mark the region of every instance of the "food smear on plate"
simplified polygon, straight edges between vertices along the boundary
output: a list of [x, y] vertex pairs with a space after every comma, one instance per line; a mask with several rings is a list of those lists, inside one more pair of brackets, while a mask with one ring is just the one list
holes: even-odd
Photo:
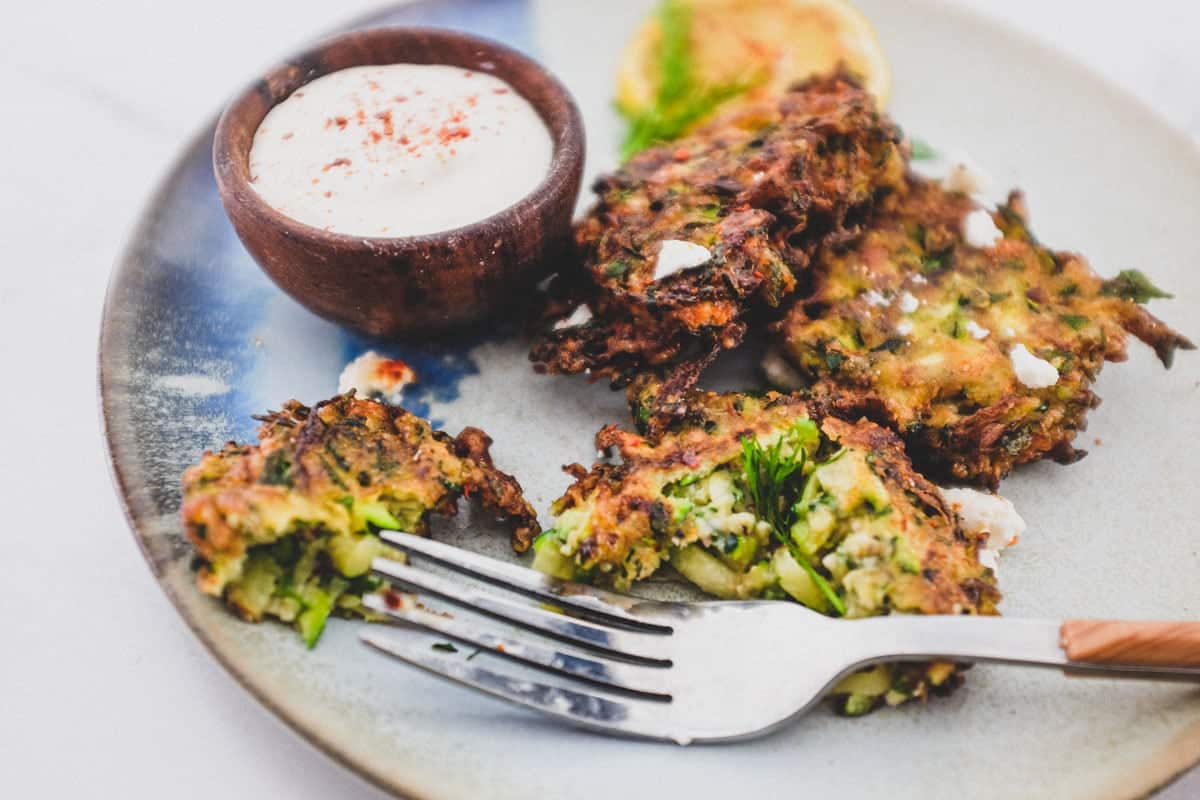
[[[561, 578], [603, 583], [624, 591], [668, 564], [701, 590], [724, 599], [791, 599], [827, 615], [857, 618], [893, 613], [995, 614], [999, 595], [993, 573], [979, 558], [1000, 521], [1016, 527], [981, 498], [960, 517], [940, 489], [914, 470], [897, 435], [867, 420], [846, 421], [830, 416], [798, 395], [691, 392], [684, 397], [686, 409], [672, 427], [660, 433], [606, 427], [596, 436], [598, 449], [616, 451], [614, 461], [567, 468], [578, 479], [553, 506], [554, 524], [534, 542], [536, 568]], [[840, 711], [853, 714], [951, 689], [958, 680], [952, 664], [887, 665], [858, 673], [832, 691]], [[658, 393], [650, 381], [633, 392], [635, 407]]]
[[533, 106], [505, 81], [486, 73], [448, 65], [392, 64], [344, 69], [312, 80], [270, 110], [256, 131], [249, 156], [251, 185], [270, 206], [297, 221], [338, 234], [389, 238], [438, 233], [474, 223], [510, 207], [531, 193], [547, 177], [553, 150], [550, 132]]
[[207, 453], [184, 473], [182, 515], [185, 531], [197, 554], [197, 584], [204, 593], [223, 599], [229, 608], [249, 622], [273, 617], [296, 627], [308, 647], [315, 646], [330, 615], [373, 619], [361, 598], [381, 586], [370, 570], [374, 557], [404, 558], [377, 536], [380, 529], [425, 533], [431, 514], [454, 515], [460, 496], [476, 498], [484, 508], [509, 521], [515, 548], [524, 549], [539, 530], [535, 513], [523, 497], [519, 482], [493, 465], [489, 451], [491, 439], [477, 428], [467, 428], [454, 438], [405, 410], [371, 400], [361, 400], [350, 393], [308, 407], [294, 400], [261, 418], [257, 444], [228, 443], [221, 451]]
[[339, 377], [338, 386], [339, 395], [355, 390], [357, 396], [368, 399], [380, 399], [392, 405], [400, 405], [404, 388], [417, 380], [416, 372], [403, 360], [384, 357], [373, 350], [369, 350], [350, 362], [343, 370]]

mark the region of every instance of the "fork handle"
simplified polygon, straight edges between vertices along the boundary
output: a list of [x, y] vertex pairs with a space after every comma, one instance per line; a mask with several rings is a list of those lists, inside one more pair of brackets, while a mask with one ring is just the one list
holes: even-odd
[[1200, 667], [1200, 622], [1149, 622], [1086, 620], [1066, 620], [1060, 628], [1060, 645], [1071, 662], [1132, 666], [1185, 667]]
[[1078, 620], [1041, 620], [969, 615], [890, 615], [846, 621], [844, 632], [851, 640], [845, 649], [863, 655], [863, 663], [877, 663], [893, 660], [916, 661], [939, 660], [993, 662], [1059, 668], [1072, 675], [1097, 675], [1158, 680], [1200, 681], [1200, 622], [1126, 622]]

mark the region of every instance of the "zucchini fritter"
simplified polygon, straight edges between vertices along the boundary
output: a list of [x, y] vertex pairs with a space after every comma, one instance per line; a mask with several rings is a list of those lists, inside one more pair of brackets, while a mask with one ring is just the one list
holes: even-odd
[[[802, 83], [776, 101], [740, 108], [706, 125], [682, 140], [643, 151], [615, 173], [601, 178], [594, 186], [600, 200], [577, 229], [576, 237], [583, 268], [561, 274], [549, 316], [561, 316], [585, 303], [591, 321], [573, 325], [576, 315], [561, 321], [532, 348], [531, 358], [540, 371], [607, 375], [619, 384], [645, 367], [670, 363], [693, 350], [737, 346], [744, 332], [743, 316], [754, 307], [777, 307], [795, 290], [798, 276], [819, 246], [852, 240], [878, 194], [902, 183], [905, 170], [898, 129], [877, 111], [873, 99], [846, 75], [834, 74]], [[698, 262], [672, 271], [659, 256], [664, 243], [700, 256]]]
[[[823, 415], [797, 396], [772, 393], [761, 396], [692, 392], [687, 399], [687, 410], [668, 431], [650, 439], [609, 425], [596, 438], [600, 449], [615, 448], [621, 463], [601, 463], [588, 472], [577, 464], [568, 468], [578, 479], [554, 505], [555, 525], [535, 541], [535, 566], [558, 577], [600, 581], [622, 589], [654, 573], [665, 560], [700, 589], [723, 598], [792, 598], [820, 612], [860, 617], [892, 613], [995, 613], [998, 596], [992, 573], [977, 557], [984, 536], [964, 531], [937, 487], [913, 471], [898, 437], [870, 421], [851, 422]], [[842, 711], [861, 714], [884, 700], [896, 703], [939, 686], [949, 688], [953, 669], [946, 665], [910, 665], [881, 668], [857, 675], [839, 692]], [[649, 387], [640, 394], [649, 403], [657, 387]]]
[[467, 428], [456, 438], [432, 429], [426, 421], [397, 407], [355, 398], [353, 391], [308, 408], [296, 401], [260, 418], [259, 444], [228, 443], [220, 452], [210, 452], [184, 473], [182, 515], [187, 535], [199, 557], [198, 585], [205, 593], [222, 598], [242, 617], [255, 622], [269, 615], [295, 624], [310, 647], [316, 642], [330, 613], [366, 616], [360, 597], [377, 586], [369, 572], [372, 559], [389, 551], [374, 532], [382, 528], [424, 533], [430, 512], [453, 516], [459, 496], [478, 497], [484, 506], [512, 522], [514, 548], [524, 550], [538, 530], [535, 512], [524, 499], [517, 480], [494, 468], [488, 450], [491, 440], [479, 429]]
[[[776, 327], [784, 355], [797, 367], [811, 397], [848, 419], [864, 415], [900, 433], [915, 464], [933, 478], [995, 486], [1015, 465], [1047, 457], [1066, 463], [1084, 455], [1071, 444], [1098, 399], [1090, 389], [1105, 361], [1124, 361], [1129, 332], [1152, 347], [1167, 367], [1176, 348], [1191, 349], [1194, 345], [1139, 306], [1150, 296], [1162, 296], [1138, 273], [1131, 270], [1112, 280], [1100, 279], [1080, 256], [1046, 249], [1029, 232], [1021, 196], [1015, 193], [990, 216], [965, 195], [913, 178], [905, 191], [893, 194], [878, 208], [875, 220], [855, 248], [825, 248], [810, 271], [814, 282], [811, 295], [796, 304]], [[972, 246], [963, 228], [972, 223], [1003, 237], [990, 246]]]

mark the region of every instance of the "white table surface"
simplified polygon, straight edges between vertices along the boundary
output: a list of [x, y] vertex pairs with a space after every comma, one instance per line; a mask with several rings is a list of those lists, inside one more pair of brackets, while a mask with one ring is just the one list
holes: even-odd
[[[6, 797], [337, 798], [379, 798], [381, 794], [313, 749], [254, 702], [194, 639], [152, 578], [125, 525], [107, 475], [95, 406], [95, 343], [108, 273], [150, 190], [188, 136], [249, 76], [311, 35], [374, 6], [372, 0], [125, 0], [49, 2], [18, 1], [6, 6], [0, 33], [0, 225], [4, 242], [0, 281], [0, 417], [6, 425], [0, 448], [4, 590], [0, 593], [0, 794]], [[1146, 100], [1170, 121], [1200, 139], [1200, 6], [1184, 0], [1141, 0], [1133, 5], [1079, 0], [959, 0], [1050, 40]], [[1171, 800], [1200, 797], [1200, 774], [1194, 773], [1160, 795]]]

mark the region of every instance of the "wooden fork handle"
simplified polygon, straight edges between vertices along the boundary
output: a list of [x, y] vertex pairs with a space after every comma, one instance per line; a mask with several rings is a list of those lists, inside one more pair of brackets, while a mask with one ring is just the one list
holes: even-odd
[[1151, 622], [1084, 620], [1066, 620], [1060, 627], [1060, 645], [1071, 662], [1132, 666], [1181, 667], [1200, 668], [1200, 622]]

